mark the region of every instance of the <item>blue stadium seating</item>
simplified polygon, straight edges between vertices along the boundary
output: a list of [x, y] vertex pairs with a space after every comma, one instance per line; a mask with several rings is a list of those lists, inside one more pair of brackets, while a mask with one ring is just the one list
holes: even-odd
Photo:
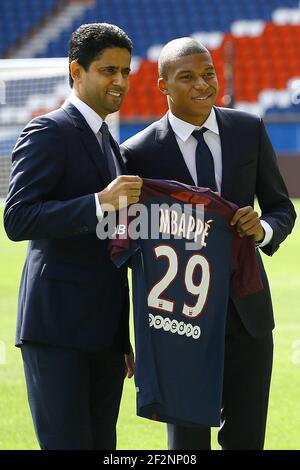
[[50, 13], [58, 6], [60, 0], [1, 0], [0, 5], [0, 58], [5, 56], [5, 53], [10, 49], [17, 45], [20, 40], [26, 41], [32, 30], [40, 24], [46, 17]]

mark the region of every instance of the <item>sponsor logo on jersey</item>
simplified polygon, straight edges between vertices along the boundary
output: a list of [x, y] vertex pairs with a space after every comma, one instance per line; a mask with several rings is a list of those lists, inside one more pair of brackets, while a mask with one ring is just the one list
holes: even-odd
[[178, 321], [175, 319], [170, 319], [169, 317], [165, 317], [165, 318], [160, 315], [154, 315], [149, 312], [149, 326], [158, 329], [162, 329], [167, 332], [180, 335], [184, 335], [189, 338], [196, 340], [200, 338], [201, 334], [201, 328], [197, 325], [194, 326], [189, 323], [186, 323], [182, 321]]

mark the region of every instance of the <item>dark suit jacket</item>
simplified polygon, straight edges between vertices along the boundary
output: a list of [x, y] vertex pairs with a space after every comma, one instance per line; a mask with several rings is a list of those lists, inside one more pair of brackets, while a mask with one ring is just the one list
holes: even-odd
[[[226, 199], [235, 203], [239, 206], [253, 206], [256, 195], [262, 212], [262, 218], [269, 223], [274, 232], [272, 242], [261, 249], [270, 256], [278, 249], [280, 244], [292, 230], [296, 216], [293, 206], [288, 197], [287, 190], [279, 171], [275, 154], [261, 119], [247, 113], [229, 109], [215, 108], [220, 135], [222, 152], [222, 184], [221, 195]], [[174, 180], [191, 185], [195, 185], [180, 150], [166, 113], [165, 116], [122, 144], [121, 153], [126, 162], [129, 173], [139, 175], [146, 178], [156, 178]], [[271, 299], [267, 277], [258, 250], [258, 258], [264, 287], [264, 291], [250, 297], [233, 300], [245, 327], [253, 336], [260, 337], [264, 335], [274, 327], [274, 323]]]
[[[108, 348], [117, 343], [124, 351], [129, 352], [128, 313], [128, 290], [126, 269], [117, 269], [110, 260], [107, 248], [107, 241], [99, 240], [96, 235], [97, 218], [94, 193], [101, 191], [110, 181], [103, 165], [104, 158], [96, 137], [79, 111], [70, 103], [66, 102], [61, 108], [31, 121], [24, 129], [16, 144], [12, 158], [12, 171], [4, 215], [4, 225], [9, 238], [15, 241], [30, 240], [20, 286], [16, 342], [19, 346], [24, 340], [88, 350], [99, 350]], [[124, 173], [125, 169], [117, 144], [112, 141], [114, 151]]]

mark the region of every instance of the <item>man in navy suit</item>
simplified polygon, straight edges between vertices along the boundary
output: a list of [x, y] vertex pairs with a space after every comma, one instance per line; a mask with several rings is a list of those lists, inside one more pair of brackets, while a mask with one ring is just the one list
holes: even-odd
[[41, 449], [116, 449], [116, 425], [124, 378], [133, 376], [134, 360], [129, 340], [128, 321], [129, 302], [126, 269], [117, 269], [110, 260], [106, 241], [96, 237], [96, 228], [105, 210], [118, 210], [121, 195], [128, 199], [126, 204], [138, 202], [142, 179], [132, 176], [121, 176], [126, 172], [117, 144], [110, 135], [104, 119], [109, 114], [119, 110], [128, 89], [132, 44], [125, 32], [113, 25], [97, 23], [80, 26], [72, 35], [69, 52], [71, 95], [61, 108], [33, 120], [23, 130], [13, 151], [10, 184], [4, 215], [5, 230], [13, 241], [30, 240], [20, 286], [16, 342], [22, 352], [29, 402], [37, 436]]
[[[236, 228], [241, 237], [253, 236], [258, 246], [257, 252], [264, 288], [260, 293], [240, 300], [231, 298], [228, 307], [226, 333], [225, 362], [221, 427], [217, 436], [223, 449], [263, 449], [264, 441], [273, 350], [272, 331], [274, 324], [271, 299], [267, 278], [258, 249], [271, 256], [293, 228], [296, 215], [278, 168], [275, 154], [267, 135], [262, 121], [259, 117], [234, 110], [214, 107], [218, 89], [218, 83], [212, 59], [206, 48], [191, 38], [181, 38], [172, 41], [163, 48], [159, 60], [159, 89], [168, 98], [169, 112], [161, 119], [125, 142], [121, 147], [121, 152], [127, 163], [129, 172], [143, 177], [175, 180], [191, 185], [208, 186], [239, 206], [231, 222]], [[178, 426], [168, 424], [169, 449], [210, 449], [210, 429]], [[256, 195], [262, 212], [261, 218], [253, 208]]]

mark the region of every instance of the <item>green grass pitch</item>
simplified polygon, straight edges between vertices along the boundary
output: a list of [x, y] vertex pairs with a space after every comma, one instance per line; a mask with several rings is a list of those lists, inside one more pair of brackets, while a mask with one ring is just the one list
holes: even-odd
[[[299, 308], [300, 286], [300, 221], [299, 219], [293, 233], [286, 241], [277, 253], [271, 258], [264, 256], [264, 260], [271, 286], [276, 319], [276, 327], [274, 331], [275, 351], [265, 449], [300, 449], [300, 329]], [[20, 351], [14, 347], [15, 323], [18, 288], [27, 242], [13, 243], [6, 238], [1, 222], [0, 235], [0, 405], [0, 449], [39, 449], [34, 433], [27, 401]], [[167, 449], [165, 425], [136, 417], [135, 412], [135, 396], [134, 381], [126, 379], [118, 426], [118, 449]], [[213, 448], [218, 449], [216, 438], [216, 429], [213, 433]], [[295, 203], [298, 214], [300, 209], [300, 199]], [[1, 221], [3, 210], [0, 209]]]

